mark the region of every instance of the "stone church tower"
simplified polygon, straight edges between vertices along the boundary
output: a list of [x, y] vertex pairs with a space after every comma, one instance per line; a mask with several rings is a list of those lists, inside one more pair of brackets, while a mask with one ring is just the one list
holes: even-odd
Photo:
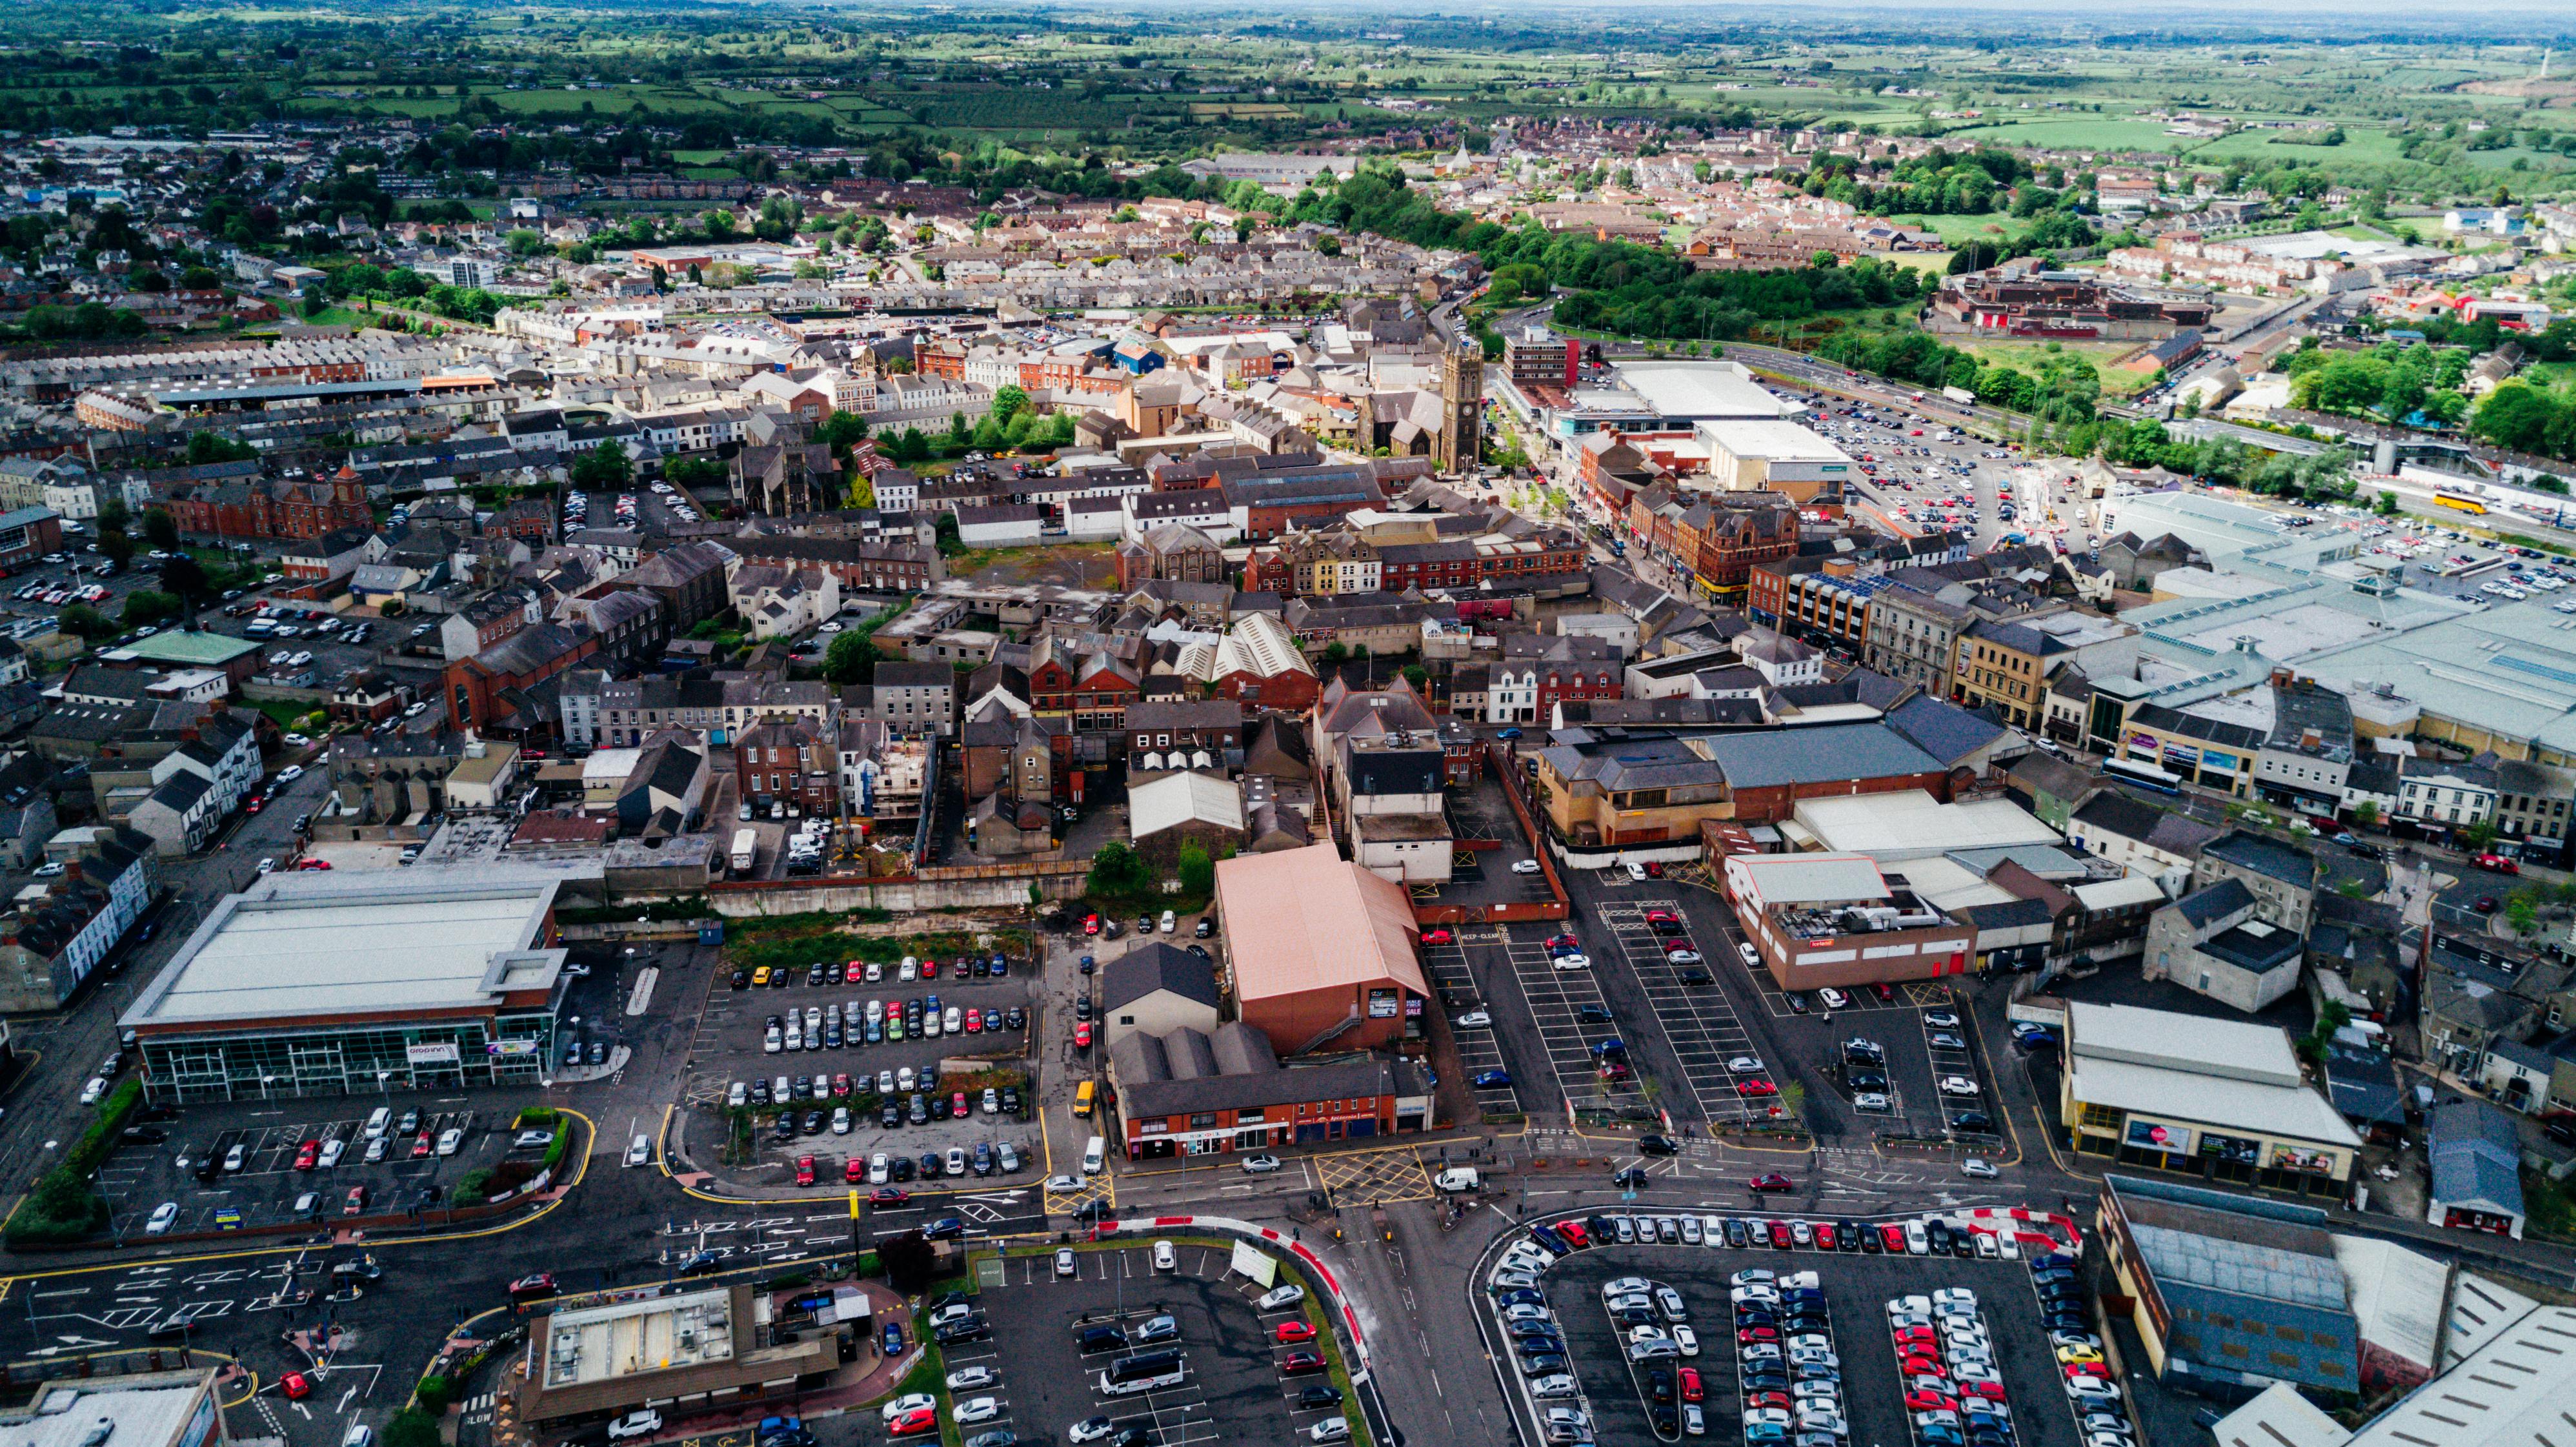
[[1484, 362], [1481, 346], [1473, 337], [1463, 337], [1442, 355], [1439, 389], [1443, 404], [1442, 424], [1434, 445], [1433, 460], [1438, 471], [1456, 473], [1475, 466], [1481, 459], [1482, 377]]

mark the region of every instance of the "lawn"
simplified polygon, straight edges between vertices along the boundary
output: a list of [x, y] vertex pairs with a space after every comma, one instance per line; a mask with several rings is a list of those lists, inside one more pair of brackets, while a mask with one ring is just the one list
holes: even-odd
[[1953, 247], [1964, 241], [1980, 239], [2002, 240], [2014, 223], [2007, 213], [1993, 212], [1980, 215], [1898, 215], [1887, 218], [1892, 222], [1914, 228], [1935, 231], [1945, 243]]
[[2054, 344], [2030, 342], [1951, 342], [1991, 364], [2008, 366], [2035, 374], [2042, 359], [2054, 352], [2072, 353], [2093, 363], [2106, 395], [2123, 396], [2143, 389], [2153, 373], [2121, 371], [2113, 366], [2113, 361], [2138, 349], [2138, 342], [2107, 342]]
[[2052, 117], [1988, 122], [1950, 132], [1948, 138], [2056, 148], [2110, 150], [2171, 150], [2187, 144], [2186, 138], [2169, 136], [2161, 122], [2098, 116], [2066, 118]]

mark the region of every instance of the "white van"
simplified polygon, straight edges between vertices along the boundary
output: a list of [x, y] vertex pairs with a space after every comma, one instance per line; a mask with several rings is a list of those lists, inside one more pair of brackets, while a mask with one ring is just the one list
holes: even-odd
[[1103, 1136], [1095, 1135], [1088, 1140], [1082, 1159], [1082, 1172], [1086, 1175], [1097, 1175], [1105, 1169], [1105, 1140]]
[[373, 1111], [366, 1120], [363, 1130], [364, 1139], [371, 1141], [383, 1138], [387, 1132], [392, 1116], [389, 1107], [381, 1106]]

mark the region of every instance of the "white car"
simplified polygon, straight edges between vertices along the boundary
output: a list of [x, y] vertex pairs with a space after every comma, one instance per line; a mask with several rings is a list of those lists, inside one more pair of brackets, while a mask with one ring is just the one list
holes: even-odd
[[1737, 948], [1740, 955], [1749, 967], [1758, 967], [1762, 964], [1758, 950], [1750, 942], [1739, 942]]
[[1937, 1083], [1942, 1094], [1958, 1096], [1975, 1096], [1981, 1093], [1977, 1083], [1965, 1077], [1953, 1075], [1941, 1077]]
[[1700, 1353], [1700, 1343], [1694, 1331], [1688, 1325], [1675, 1324], [1669, 1328], [1671, 1336], [1685, 1357], [1697, 1357]]
[[1559, 971], [1568, 971], [1588, 969], [1591, 963], [1587, 955], [1580, 952], [1554, 957], [1552, 963], [1553, 968]]
[[179, 1213], [179, 1205], [175, 1202], [164, 1202], [153, 1210], [145, 1226], [146, 1234], [155, 1235], [167, 1233], [175, 1222]]
[[1280, 1310], [1304, 1301], [1306, 1293], [1302, 1286], [1292, 1283], [1277, 1287], [1258, 1298], [1256, 1304], [1258, 1309], [1265, 1312]]
[[1535, 859], [1521, 859], [1513, 862], [1511, 870], [1514, 874], [1525, 875], [1540, 874], [1544, 866]]
[[898, 1397], [881, 1408], [881, 1420], [891, 1422], [911, 1411], [936, 1408], [936, 1398], [927, 1393], [912, 1393]]
[[1243, 1159], [1240, 1166], [1244, 1172], [1252, 1174], [1276, 1173], [1281, 1167], [1281, 1163], [1276, 1156], [1264, 1152]]
[[1489, 1028], [1492, 1024], [1492, 1016], [1489, 1010], [1475, 1009], [1458, 1016], [1453, 1022], [1454, 1026], [1460, 1028]]
[[301, 777], [305, 771], [301, 765], [291, 765], [277, 773], [277, 780], [282, 783], [289, 782]]
[[96, 1106], [107, 1091], [108, 1083], [104, 1077], [92, 1077], [85, 1085], [79, 1098], [79, 1103], [83, 1106]]
[[1962, 1161], [1962, 1175], [1979, 1179], [1997, 1179], [1999, 1174], [1994, 1166], [1981, 1158], [1969, 1157]]
[[323, 1169], [334, 1168], [339, 1164], [346, 1150], [347, 1141], [339, 1139], [331, 1139], [323, 1142], [317, 1156], [317, 1167]]
[[998, 1399], [988, 1395], [965, 1400], [956, 1404], [953, 1414], [954, 1421], [961, 1426], [975, 1424], [994, 1419], [1000, 1415], [1001, 1408]]
[[1730, 1073], [1748, 1075], [1763, 1073], [1764, 1067], [1759, 1057], [1739, 1056], [1729, 1060], [1727, 1067]]
[[605, 1430], [609, 1441], [620, 1441], [648, 1435], [662, 1428], [663, 1419], [657, 1409], [645, 1408], [624, 1415], [611, 1421]]
[[1106, 1416], [1096, 1416], [1074, 1424], [1067, 1429], [1067, 1439], [1076, 1444], [1090, 1443], [1104, 1439], [1117, 1429], [1112, 1419]]
[[461, 1144], [462, 1132], [460, 1128], [450, 1127], [441, 1133], [436, 1142], [436, 1154], [440, 1156], [449, 1156], [454, 1155]]

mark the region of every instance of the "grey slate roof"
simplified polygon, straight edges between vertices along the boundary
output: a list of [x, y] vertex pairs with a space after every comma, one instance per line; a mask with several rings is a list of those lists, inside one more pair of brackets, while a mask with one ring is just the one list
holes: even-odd
[[2184, 895], [2171, 905], [2197, 928], [2206, 928], [2229, 915], [2250, 907], [2255, 903], [2252, 893], [2240, 880], [2230, 878], [2210, 887]]
[[2519, 1177], [2520, 1143], [2515, 1127], [2504, 1111], [2483, 1101], [2455, 1097], [2437, 1102], [2427, 1115], [2432, 1200], [2443, 1205], [2466, 1206], [2519, 1216], [2525, 1213]]
[[1221, 1003], [1212, 962], [1191, 955], [1181, 948], [1156, 941], [1133, 949], [1107, 963], [1102, 970], [1102, 1009], [1108, 1013], [1162, 989], [1216, 1009]]
[[1886, 715], [1886, 723], [1922, 750], [1946, 764], [1955, 764], [1987, 746], [2006, 731], [2001, 724], [1926, 693], [1908, 700]]

